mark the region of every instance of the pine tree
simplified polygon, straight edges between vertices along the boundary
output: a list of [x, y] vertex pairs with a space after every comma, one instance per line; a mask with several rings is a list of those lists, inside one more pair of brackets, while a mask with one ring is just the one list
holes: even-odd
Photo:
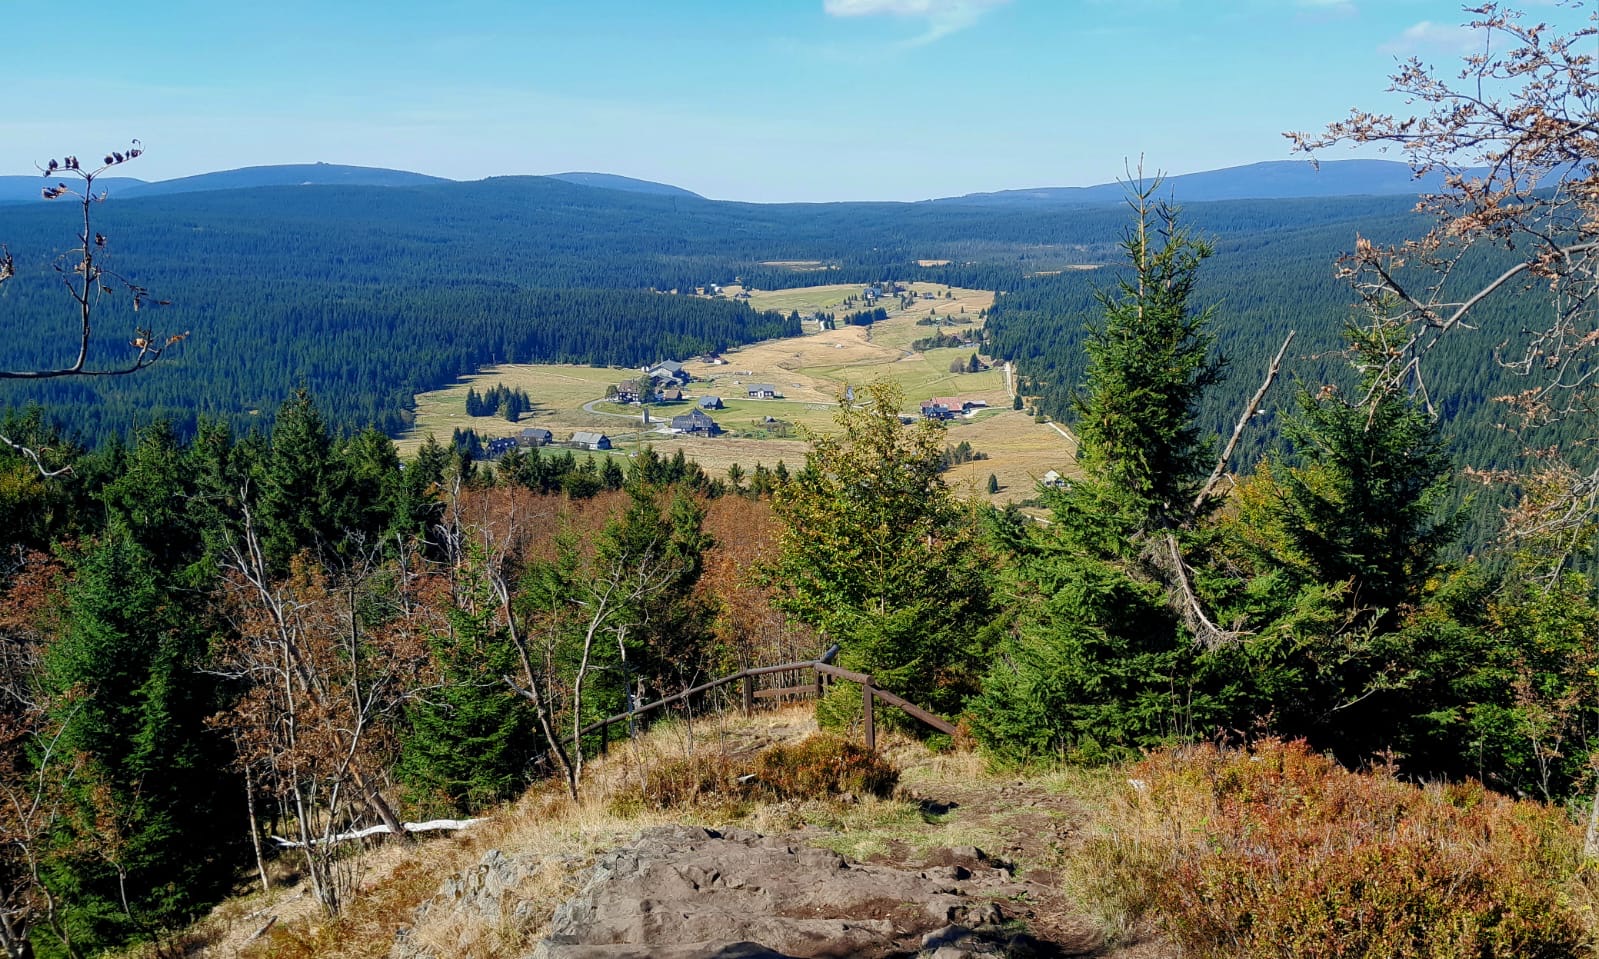
[[1394, 624], [1396, 609], [1418, 597], [1423, 582], [1434, 573], [1437, 557], [1459, 528], [1459, 512], [1443, 509], [1451, 467], [1437, 423], [1412, 398], [1383, 390], [1364, 406], [1347, 404], [1335, 391], [1299, 391], [1298, 414], [1285, 425], [1284, 435], [1291, 445], [1298, 465], [1285, 471], [1275, 512], [1292, 550], [1279, 559], [1300, 569], [1309, 582], [1350, 583], [1350, 602], [1367, 609], [1386, 611], [1377, 624], [1382, 629]]
[[169, 422], [160, 421], [143, 430], [120, 475], [107, 486], [102, 494], [112, 521], [123, 529], [143, 548], [149, 551], [158, 567], [169, 571], [193, 560], [200, 544], [198, 530], [187, 509], [193, 493], [193, 475], [186, 466], [186, 457]]
[[1222, 365], [1210, 357], [1209, 310], [1195, 312], [1188, 304], [1199, 266], [1211, 249], [1177, 224], [1176, 210], [1152, 202], [1158, 180], [1131, 193], [1136, 220], [1123, 242], [1133, 273], [1100, 298], [1104, 318], [1089, 326], [1087, 380], [1077, 398], [1079, 457], [1086, 475], [1065, 489], [1045, 491], [1054, 511], [1053, 524], [1018, 541], [1015, 561], [1005, 572], [1016, 597], [1014, 625], [993, 660], [974, 712], [976, 731], [990, 748], [1017, 758], [1064, 753], [1084, 759], [1105, 759], [1164, 742], [1186, 729], [1205, 728], [1221, 714], [1222, 702], [1206, 684], [1215, 660], [1198, 644], [1176, 606], [1191, 588], [1179, 545], [1191, 534], [1193, 500], [1205, 462], [1194, 414], [1203, 391], [1219, 377]]

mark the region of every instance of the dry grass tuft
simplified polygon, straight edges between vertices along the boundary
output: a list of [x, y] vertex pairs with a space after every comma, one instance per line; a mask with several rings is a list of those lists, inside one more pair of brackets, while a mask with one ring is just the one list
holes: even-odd
[[[731, 716], [667, 723], [595, 760], [587, 768], [582, 802], [575, 804], [553, 783], [534, 787], [516, 801], [482, 814], [488, 820], [466, 831], [422, 837], [414, 844], [385, 843], [359, 855], [359, 892], [342, 916], [331, 920], [322, 915], [302, 885], [289, 885], [228, 900], [191, 928], [133, 954], [142, 959], [161, 959], [168, 955], [239, 957], [243, 959], [374, 959], [388, 955], [398, 933], [444, 957], [486, 958], [524, 953], [544, 935], [555, 906], [574, 895], [578, 876], [600, 853], [620, 845], [640, 829], [672, 822], [711, 825], [729, 811], [709, 802], [665, 809], [635, 808], [617, 810], [616, 798], [658, 778], [657, 769], [695, 757], [729, 757], [748, 764], [761, 748], [815, 731], [809, 707], [801, 705], [744, 717]], [[434, 895], [446, 878], [473, 871], [489, 851], [499, 849], [543, 863], [506, 897], [504, 918], [498, 924], [451, 909], [434, 909], [412, 926], [417, 907]]]

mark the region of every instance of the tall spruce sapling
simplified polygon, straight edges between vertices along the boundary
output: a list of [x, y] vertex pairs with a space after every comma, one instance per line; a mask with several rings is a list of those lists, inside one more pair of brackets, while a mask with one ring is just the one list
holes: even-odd
[[1211, 353], [1214, 336], [1208, 329], [1214, 308], [1194, 309], [1190, 301], [1200, 264], [1213, 253], [1212, 247], [1179, 222], [1179, 209], [1156, 199], [1162, 180], [1158, 177], [1129, 187], [1129, 201], [1136, 220], [1121, 242], [1131, 268], [1113, 290], [1098, 294], [1103, 316], [1089, 325], [1085, 347], [1088, 357], [1085, 381], [1074, 402], [1080, 462], [1099, 498], [1096, 508], [1112, 511], [1139, 533], [1180, 524], [1190, 518], [1188, 506], [1197, 490], [1210, 445], [1201, 438], [1195, 415], [1203, 392], [1221, 379], [1226, 364]]
[[879, 382], [857, 390], [855, 404], [841, 403], [834, 416], [839, 432], [815, 437], [804, 468], [775, 488], [774, 511], [780, 525], [778, 550], [765, 572], [768, 581], [782, 590], [778, 605], [842, 646], [841, 663], [871, 674], [884, 687], [952, 714], [975, 689], [980, 651], [993, 607], [975, 516], [955, 498], [940, 476], [944, 457], [943, 428], [924, 419], [907, 428], [898, 419], [903, 396], [895, 386]]
[[1203, 391], [1221, 377], [1222, 363], [1211, 355], [1210, 311], [1190, 304], [1197, 272], [1211, 249], [1180, 224], [1177, 210], [1155, 200], [1159, 179], [1131, 187], [1129, 201], [1135, 219], [1122, 244], [1131, 270], [1099, 298], [1103, 316], [1090, 324], [1086, 380], [1076, 399], [1081, 478], [1064, 488], [1042, 491], [1053, 510], [1052, 523], [1013, 542], [1018, 553], [1005, 572], [1014, 603], [1011, 628], [994, 655], [973, 712], [975, 731], [991, 750], [1016, 759], [1062, 754], [1102, 761], [1206, 728], [1220, 715], [1221, 704], [1211, 688], [1212, 648], [1226, 635], [1205, 617], [1183, 550], [1209, 501], [1199, 494], [1209, 450], [1195, 421]]

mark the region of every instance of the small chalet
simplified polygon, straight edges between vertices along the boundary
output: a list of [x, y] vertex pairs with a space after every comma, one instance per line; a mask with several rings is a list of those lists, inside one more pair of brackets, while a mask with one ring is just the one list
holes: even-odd
[[774, 399], [780, 396], [776, 386], [771, 384], [749, 384], [747, 387], [747, 397], [753, 399]]
[[959, 408], [952, 409], [940, 402], [930, 400], [922, 403], [920, 409], [922, 417], [929, 420], [951, 420], [961, 413]]
[[703, 436], [714, 436], [723, 432], [718, 424], [701, 410], [695, 409], [689, 413], [673, 417], [671, 421], [671, 427], [674, 431]]
[[550, 430], [530, 427], [522, 430], [518, 436], [519, 443], [524, 446], [534, 447], [547, 445], [553, 441], [553, 435]]
[[518, 446], [517, 439], [510, 437], [491, 439], [485, 446], [485, 455], [491, 459], [497, 459]]
[[699, 408], [710, 410], [719, 410], [724, 409], [724, 403], [720, 397], [708, 395], [700, 398], [697, 404]]
[[573, 434], [571, 442], [574, 446], [595, 450], [608, 450], [612, 448], [611, 439], [602, 433], [583, 431], [578, 431]]
[[673, 385], [666, 385], [657, 389], [655, 393], [655, 398], [657, 402], [676, 402], [683, 400], [683, 391], [679, 386]]

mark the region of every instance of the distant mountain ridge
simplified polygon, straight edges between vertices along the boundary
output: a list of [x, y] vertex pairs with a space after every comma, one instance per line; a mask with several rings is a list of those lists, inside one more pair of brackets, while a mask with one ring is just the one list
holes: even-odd
[[701, 195], [673, 185], [644, 180], [613, 174], [593, 172], [568, 172], [548, 175], [553, 179], [584, 186], [656, 195], [669, 195], [705, 199]]
[[[1441, 173], [1417, 178], [1408, 164], [1399, 161], [1356, 159], [1313, 163], [1307, 160], [1269, 161], [1209, 171], [1164, 177], [1161, 194], [1187, 203], [1250, 199], [1324, 198], [1342, 196], [1387, 196], [1435, 192], [1444, 186]], [[932, 200], [936, 203], [985, 204], [1054, 204], [1099, 205], [1123, 202], [1127, 192], [1120, 181], [1083, 187], [1056, 187], [1008, 190]]]
[[[1349, 196], [1394, 196], [1435, 191], [1443, 187], [1441, 174], [1416, 179], [1408, 165], [1397, 161], [1352, 159], [1313, 163], [1303, 160], [1270, 161], [1222, 169], [1167, 177], [1161, 194], [1186, 202], [1256, 199], [1298, 199]], [[99, 181], [119, 198], [304, 185], [331, 186], [419, 187], [459, 182], [401, 170], [320, 163], [247, 167], [161, 181], [119, 177]], [[1117, 205], [1126, 197], [1122, 183], [1113, 182], [1081, 187], [1042, 187], [976, 193], [924, 201], [944, 205]], [[601, 172], [564, 172], [544, 177], [573, 185], [643, 195], [706, 199], [702, 195], [674, 185]], [[0, 205], [38, 200], [45, 179], [39, 176], [0, 176]]]
[[[124, 177], [109, 177], [97, 180], [97, 184], [120, 199], [127, 198], [288, 186], [351, 186], [410, 187], [453, 182], [446, 179], [407, 171], [323, 163], [309, 163], [247, 167], [160, 181], [148, 181]], [[50, 181], [40, 176], [0, 176], [0, 204], [39, 200], [41, 187]], [[61, 181], [73, 186], [71, 179]]]
[[122, 192], [123, 197], [165, 195], [170, 194], [280, 186], [417, 186], [451, 182], [443, 178], [397, 170], [321, 163], [248, 167], [148, 183], [126, 189]]
[[[11, 204], [42, 200], [41, 192], [45, 187], [60, 183], [66, 183], [70, 186], [81, 185], [81, 181], [71, 182], [63, 177], [47, 178], [41, 175], [9, 175], [0, 177], [0, 204]], [[97, 181], [100, 186], [120, 197], [128, 190], [148, 185], [146, 181], [127, 177], [108, 177]]]

